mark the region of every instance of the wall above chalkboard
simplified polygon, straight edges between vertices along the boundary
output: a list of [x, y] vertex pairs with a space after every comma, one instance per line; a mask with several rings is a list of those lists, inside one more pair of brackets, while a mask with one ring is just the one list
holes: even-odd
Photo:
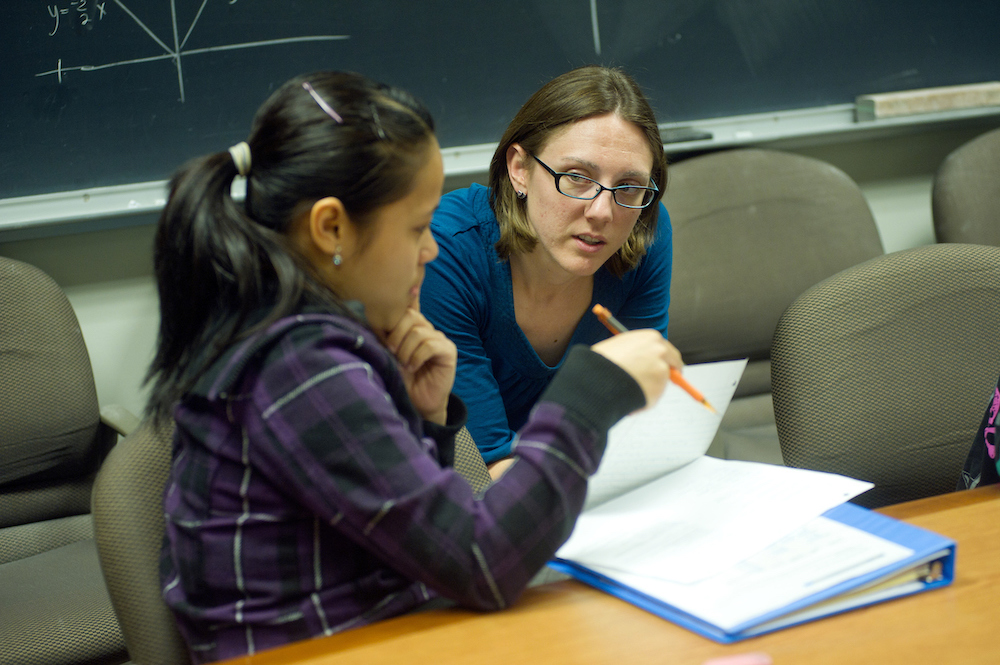
[[440, 142], [445, 148], [494, 143], [519, 106], [544, 81], [577, 65], [596, 63], [623, 66], [647, 91], [662, 124], [851, 103], [858, 95], [1000, 79], [1000, 3], [995, 0], [511, 0], [507, 1], [307, 0], [20, 0], [5, 4], [0, 20], [0, 41], [5, 64], [0, 70], [3, 130], [0, 136], [0, 199], [164, 180], [187, 158], [223, 149], [246, 137], [254, 110], [274, 88], [295, 74], [318, 69], [350, 69], [407, 88], [425, 102], [437, 119]]

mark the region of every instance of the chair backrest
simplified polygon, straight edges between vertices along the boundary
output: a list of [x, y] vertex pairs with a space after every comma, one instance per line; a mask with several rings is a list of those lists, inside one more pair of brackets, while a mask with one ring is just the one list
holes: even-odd
[[188, 655], [172, 614], [162, 599], [159, 571], [160, 556], [165, 528], [163, 493], [170, 467], [173, 422], [158, 428], [147, 418], [111, 451], [104, 463], [94, 485], [93, 502], [94, 530], [102, 569], [131, 660], [138, 665], [176, 665], [189, 662]]
[[454, 463], [455, 470], [467, 480], [474, 491], [478, 493], [484, 491], [492, 482], [492, 478], [479, 450], [467, 428], [463, 426], [456, 435], [454, 452], [455, 456]]
[[938, 244], [887, 254], [841, 272], [803, 293], [782, 316], [775, 333], [771, 354], [773, 400], [782, 454], [786, 465], [839, 473], [875, 483], [875, 488], [855, 499], [858, 504], [874, 507], [954, 490], [1000, 369], [1000, 247], [962, 244]]
[[673, 227], [673, 268], [668, 336], [689, 363], [749, 357], [749, 362], [708, 453], [718, 457], [782, 463], [770, 392], [770, 342], [779, 317], [796, 296], [815, 283], [847, 267], [881, 254], [883, 249], [872, 214], [857, 185], [842, 171], [820, 160], [772, 150], [736, 149], [691, 158], [670, 167], [666, 201]]
[[781, 314], [801, 292], [828, 276], [884, 252], [873, 217], [857, 184], [836, 167], [813, 158], [771, 150], [735, 149], [691, 158], [671, 166], [666, 201], [673, 227], [673, 271], [671, 291], [669, 337], [688, 363], [748, 357], [752, 360], [736, 396], [769, 392], [770, 386], [767, 362], [773, 331]]
[[0, 655], [0, 661], [14, 663], [72, 663], [121, 662], [125, 646], [97, 562], [90, 509], [91, 488], [99, 465], [117, 438], [117, 432], [102, 424], [89, 355], [75, 313], [62, 289], [42, 270], [22, 262], [0, 256]]
[[89, 513], [90, 490], [94, 474], [117, 436], [102, 425], [90, 358], [75, 314], [62, 289], [38, 267], [0, 256], [0, 436], [0, 528]]
[[952, 152], [942, 163], [935, 175], [932, 191], [932, 207], [935, 236], [938, 242], [949, 242], [982, 244], [1000, 246], [1000, 129], [996, 129], [969, 141]]

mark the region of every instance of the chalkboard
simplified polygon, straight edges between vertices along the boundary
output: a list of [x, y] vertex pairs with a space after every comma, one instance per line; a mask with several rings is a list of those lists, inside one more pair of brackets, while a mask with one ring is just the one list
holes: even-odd
[[18, 0], [4, 3], [0, 17], [2, 120], [0, 143], [0, 199], [165, 179], [189, 157], [223, 149], [246, 137], [254, 111], [274, 88], [298, 73], [321, 69], [348, 69], [407, 88], [426, 103], [437, 120], [441, 145], [451, 147], [495, 142], [518, 107], [541, 83], [577, 65], [597, 63], [621, 66], [633, 74], [648, 93], [662, 123], [853, 102], [856, 95], [1000, 79], [1000, 3], [996, 0], [263, 0]]

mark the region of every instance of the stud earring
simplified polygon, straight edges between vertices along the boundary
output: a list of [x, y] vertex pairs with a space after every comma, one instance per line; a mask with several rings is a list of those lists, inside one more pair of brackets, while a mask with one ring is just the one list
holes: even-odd
[[333, 256], [332, 261], [334, 266], [340, 266], [342, 263], [341, 246], [338, 245]]
[[518, 190], [516, 193], [517, 198], [520, 200], [524, 200], [528, 197], [527, 196], [523, 191]]

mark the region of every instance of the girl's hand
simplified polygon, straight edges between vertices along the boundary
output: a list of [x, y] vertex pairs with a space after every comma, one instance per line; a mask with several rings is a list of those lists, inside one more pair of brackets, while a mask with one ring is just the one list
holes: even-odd
[[446, 423], [448, 400], [454, 381], [457, 364], [457, 347], [444, 334], [434, 328], [416, 308], [410, 307], [393, 330], [387, 331], [383, 341], [400, 363], [404, 382], [412, 403], [425, 419], [442, 425]]
[[622, 333], [597, 343], [591, 347], [594, 351], [603, 355], [630, 374], [640, 386], [646, 398], [647, 406], [655, 403], [661, 395], [670, 379], [670, 367], [680, 370], [684, 366], [679, 351], [657, 331], [650, 329], [642, 329]]

